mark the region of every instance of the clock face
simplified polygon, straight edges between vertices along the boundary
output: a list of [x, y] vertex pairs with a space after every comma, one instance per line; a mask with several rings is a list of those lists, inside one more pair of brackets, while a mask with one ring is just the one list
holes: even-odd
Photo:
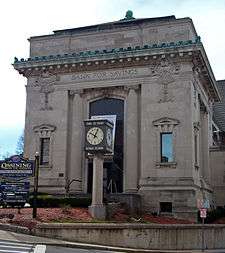
[[97, 127], [93, 127], [89, 129], [87, 133], [87, 136], [86, 137], [88, 142], [92, 145], [96, 145], [100, 144], [103, 140], [104, 136], [104, 134], [101, 128]]
[[106, 135], [106, 139], [108, 146], [111, 146], [112, 142], [112, 131], [109, 129], [108, 128]]

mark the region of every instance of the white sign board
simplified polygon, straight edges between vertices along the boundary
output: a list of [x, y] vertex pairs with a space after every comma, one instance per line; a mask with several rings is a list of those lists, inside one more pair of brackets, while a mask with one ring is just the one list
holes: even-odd
[[200, 217], [202, 218], [206, 218], [207, 216], [207, 209], [203, 208], [201, 208], [200, 211]]
[[90, 117], [92, 118], [90, 119], [106, 119], [113, 123], [113, 151], [114, 149], [115, 136], [116, 124], [116, 117], [118, 116], [114, 115], [95, 115]]

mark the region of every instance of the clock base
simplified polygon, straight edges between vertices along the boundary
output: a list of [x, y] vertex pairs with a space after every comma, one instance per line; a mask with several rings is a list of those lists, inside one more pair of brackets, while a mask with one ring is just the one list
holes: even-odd
[[93, 217], [99, 220], [105, 220], [106, 218], [106, 206], [103, 204], [99, 205], [93, 205], [89, 206], [89, 212], [91, 215]]

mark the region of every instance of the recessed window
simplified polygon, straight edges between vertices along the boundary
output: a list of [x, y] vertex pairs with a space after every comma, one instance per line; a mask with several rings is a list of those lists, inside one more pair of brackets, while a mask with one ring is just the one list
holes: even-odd
[[41, 138], [40, 141], [41, 146], [40, 149], [40, 165], [48, 165], [49, 163], [49, 152], [50, 142], [50, 138]]
[[172, 133], [161, 133], [161, 161], [162, 163], [173, 162], [173, 148], [172, 137]]
[[172, 213], [172, 202], [160, 202], [160, 212], [163, 212]]
[[199, 164], [198, 163], [198, 138], [196, 134], [194, 136], [194, 146], [195, 160], [195, 165]]

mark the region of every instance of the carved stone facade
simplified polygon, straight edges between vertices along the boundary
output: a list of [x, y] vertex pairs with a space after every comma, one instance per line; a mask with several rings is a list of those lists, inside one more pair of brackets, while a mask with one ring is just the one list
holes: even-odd
[[[50, 141], [50, 163], [42, 166], [40, 173], [40, 189], [46, 192], [60, 193], [87, 194], [90, 185], [91, 161], [84, 152], [83, 120], [97, 114], [117, 114], [118, 130], [116, 134], [116, 143], [113, 161], [106, 157], [105, 165], [108, 174], [107, 189], [141, 195], [143, 211], [160, 212], [170, 211], [177, 217], [195, 219], [197, 214], [197, 198], [209, 198], [212, 205], [212, 190], [210, 182], [209, 149], [211, 135], [210, 126], [212, 114], [210, 103], [219, 99], [214, 77], [200, 39], [190, 18], [178, 19], [172, 16], [155, 19], [125, 19], [117, 22], [81, 28], [56, 31], [50, 35], [30, 38], [31, 55], [27, 60], [15, 58], [14, 67], [27, 78], [27, 100], [25, 134], [25, 157], [33, 158], [36, 151], [41, 152], [40, 141], [37, 140], [45, 129]], [[170, 159], [165, 160], [164, 149], [169, 152]]]

